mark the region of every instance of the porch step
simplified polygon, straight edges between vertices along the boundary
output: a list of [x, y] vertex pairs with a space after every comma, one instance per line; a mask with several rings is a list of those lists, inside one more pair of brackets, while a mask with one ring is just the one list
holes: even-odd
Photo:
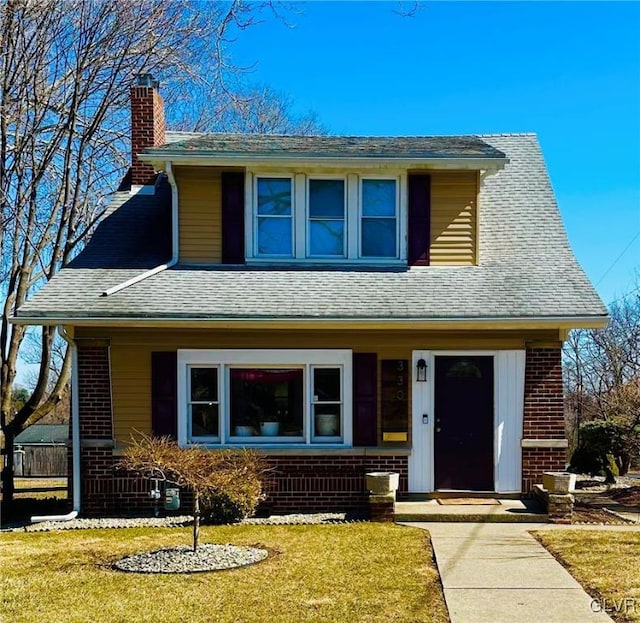
[[395, 521], [400, 522], [485, 522], [508, 523], [544, 523], [548, 522], [548, 517], [542, 506], [536, 500], [530, 499], [521, 500], [507, 499], [498, 499], [499, 504], [480, 505], [472, 504], [441, 505], [437, 499], [414, 500], [408, 501], [404, 500], [396, 502], [395, 509]]

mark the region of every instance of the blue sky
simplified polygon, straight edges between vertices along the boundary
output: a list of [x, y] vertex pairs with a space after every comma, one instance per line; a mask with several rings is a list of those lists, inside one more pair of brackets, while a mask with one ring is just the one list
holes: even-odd
[[394, 2], [303, 2], [298, 4], [301, 14], [288, 14], [289, 26], [271, 18], [239, 34], [231, 49], [234, 62], [246, 66], [256, 64], [249, 78], [291, 95], [300, 111], [313, 109], [331, 133], [367, 135], [402, 135], [519, 132], [535, 132], [539, 137], [565, 224], [576, 256], [607, 303], [640, 285], [640, 161], [640, 3], [427, 2], [412, 18], [394, 14], [400, 5]]

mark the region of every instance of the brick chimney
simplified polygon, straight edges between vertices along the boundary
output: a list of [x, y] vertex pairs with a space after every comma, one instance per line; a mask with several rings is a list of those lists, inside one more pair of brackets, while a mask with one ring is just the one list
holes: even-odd
[[132, 177], [131, 182], [132, 186], [154, 186], [156, 175], [153, 165], [141, 162], [136, 155], [143, 152], [147, 149], [163, 145], [165, 141], [165, 128], [164, 103], [159, 91], [159, 82], [150, 74], [138, 74], [135, 79], [135, 83], [131, 90], [131, 115]]

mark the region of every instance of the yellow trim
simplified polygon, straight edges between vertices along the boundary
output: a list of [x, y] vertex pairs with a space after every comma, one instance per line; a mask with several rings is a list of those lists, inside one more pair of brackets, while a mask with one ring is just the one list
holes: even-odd
[[383, 432], [383, 442], [407, 442], [408, 438], [408, 434], [405, 432]]

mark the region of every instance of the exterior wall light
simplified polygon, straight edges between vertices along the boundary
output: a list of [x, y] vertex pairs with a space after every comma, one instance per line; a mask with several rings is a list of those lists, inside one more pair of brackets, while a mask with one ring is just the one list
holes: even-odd
[[427, 382], [427, 365], [425, 359], [422, 358], [417, 361], [416, 368], [417, 372], [416, 381], [419, 382]]

